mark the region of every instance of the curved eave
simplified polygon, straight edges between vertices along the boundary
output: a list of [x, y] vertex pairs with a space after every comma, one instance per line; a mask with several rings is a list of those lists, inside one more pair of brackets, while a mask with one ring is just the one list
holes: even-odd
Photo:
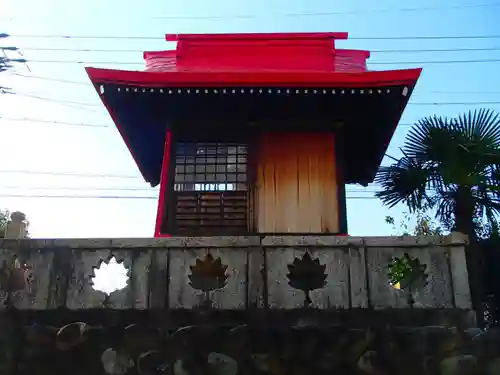
[[[111, 116], [145, 180], [155, 187], [159, 182], [159, 170], [163, 153], [163, 145], [166, 128], [153, 128], [164, 121], [154, 117], [159, 115], [154, 108], [144, 109], [134, 117], [122, 110], [122, 104], [110, 104], [108, 95], [115, 90], [119, 90], [118, 86], [140, 88], [146, 92], [165, 92], [164, 87], [180, 88], [201, 87], [212, 87], [214, 91], [219, 87], [265, 87], [316, 88], [340, 88], [355, 89], [361, 92], [366, 88], [381, 88], [385, 86], [397, 86], [401, 88], [408, 86], [409, 92], [399, 104], [394, 104], [395, 117], [389, 121], [386, 138], [381, 143], [380, 147], [386, 147], [391, 137], [413, 88], [421, 72], [421, 69], [352, 73], [317, 72], [313, 73], [241, 72], [226, 73], [216, 72], [151, 72], [125, 71], [105, 69], [87, 68], [89, 76], [98, 93]], [[107, 84], [116, 88], [109, 90], [104, 88]], [[366, 177], [361, 183], [368, 183], [370, 179]], [[101, 93], [101, 89], [105, 90], [106, 94]], [[157, 166], [152, 170], [151, 165]], [[384, 91], [377, 89], [378, 93]]]
[[282, 85], [302, 87], [342, 87], [346, 86], [353, 87], [378, 87], [390, 85], [414, 85], [420, 76], [422, 68], [414, 69], [383, 71], [374, 71], [354, 73], [334, 72], [255, 72], [251, 71], [237, 72], [211, 72], [179, 71], [165, 72], [131, 71], [93, 68], [89, 67], [85, 69], [94, 85], [101, 83], [118, 83], [146, 87], [160, 87], [165, 85], [182, 87], [195, 86], [225, 86], [229, 85], [242, 86], [254, 86], [258, 85], [267, 86], [278, 86]]

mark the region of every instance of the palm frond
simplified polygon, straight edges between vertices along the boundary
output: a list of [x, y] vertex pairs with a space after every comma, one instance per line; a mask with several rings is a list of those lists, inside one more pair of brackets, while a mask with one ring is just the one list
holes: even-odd
[[500, 114], [490, 109], [478, 109], [458, 116], [453, 120], [454, 124], [457, 128], [458, 131], [466, 135], [469, 140], [475, 143], [483, 143], [483, 145], [492, 147], [498, 149], [500, 146]]
[[391, 208], [399, 202], [405, 202], [411, 212], [423, 207], [427, 206], [435, 209], [437, 218], [444, 224], [457, 219], [453, 216], [471, 204], [474, 204], [473, 216], [470, 220], [478, 219], [491, 225], [497, 225], [500, 214], [500, 114], [488, 108], [470, 111], [451, 119], [434, 116], [420, 119], [410, 131], [401, 150], [404, 156], [399, 161], [388, 167], [381, 168], [375, 180], [383, 189], [375, 195]]
[[426, 189], [429, 179], [432, 174], [432, 170], [428, 169], [424, 164], [413, 158], [403, 157], [398, 162], [386, 167], [381, 167], [375, 178], [375, 183], [381, 184], [382, 190], [375, 195], [391, 208], [400, 202], [405, 202], [411, 212], [421, 209], [425, 203], [430, 203]]
[[439, 199], [436, 199], [435, 205], [436, 211], [436, 217], [439, 221], [444, 222], [448, 222], [449, 218], [453, 216], [456, 211], [457, 200], [455, 191], [447, 191], [449, 192], [444, 192], [439, 195]]
[[403, 149], [408, 156], [411, 157], [426, 155], [429, 153], [429, 138], [433, 132], [450, 128], [451, 122], [446, 118], [433, 116], [419, 120], [409, 131], [404, 144]]

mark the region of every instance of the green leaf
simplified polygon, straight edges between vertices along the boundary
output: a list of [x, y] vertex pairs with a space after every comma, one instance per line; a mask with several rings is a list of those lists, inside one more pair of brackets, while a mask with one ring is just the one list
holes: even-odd
[[[409, 132], [402, 149], [403, 157], [391, 165], [380, 168], [375, 180], [383, 188], [376, 194], [386, 206], [392, 207], [400, 203], [405, 203], [411, 214], [426, 209], [435, 209], [436, 217], [445, 227], [449, 227], [450, 223], [460, 223], [460, 230], [467, 230], [466, 234], [473, 235], [469, 233], [474, 218], [490, 222], [500, 215], [500, 114], [490, 109], [479, 109], [451, 118], [434, 116], [420, 119]], [[421, 234], [441, 233], [430, 230], [427, 219], [420, 222]], [[464, 227], [464, 221], [470, 220], [469, 230]], [[472, 216], [464, 218], [464, 212], [474, 212]], [[461, 215], [458, 222], [456, 215]]]

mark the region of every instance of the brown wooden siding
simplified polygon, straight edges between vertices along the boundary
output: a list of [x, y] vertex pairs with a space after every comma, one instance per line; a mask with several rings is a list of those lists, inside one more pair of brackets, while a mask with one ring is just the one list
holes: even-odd
[[260, 137], [257, 158], [257, 171], [255, 192], [256, 204], [255, 216], [257, 232], [262, 233], [339, 233], [338, 193], [337, 188], [334, 141], [333, 134], [317, 133], [265, 133]]

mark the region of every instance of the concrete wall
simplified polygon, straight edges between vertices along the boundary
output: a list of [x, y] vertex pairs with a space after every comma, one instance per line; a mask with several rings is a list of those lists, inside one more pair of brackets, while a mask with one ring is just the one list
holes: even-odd
[[[368, 308], [376, 310], [409, 308], [405, 294], [390, 287], [387, 275], [389, 263], [393, 257], [408, 253], [427, 265], [428, 284], [416, 294], [414, 308], [425, 309], [452, 309], [471, 310], [471, 305], [464, 251], [465, 239], [458, 236], [436, 237], [346, 237], [324, 236], [273, 236], [269, 237], [221, 237], [153, 239], [95, 239], [17, 240], [5, 239], [0, 242], [0, 260], [3, 264], [0, 274], [0, 300], [19, 309], [50, 309], [65, 307], [73, 310], [108, 307], [116, 309], [191, 309], [203, 306], [223, 310], [268, 309], [296, 309], [306, 307], [322, 310]], [[92, 288], [95, 281], [97, 290], [104, 277], [111, 277], [107, 285], [116, 281], [112, 268], [117, 265], [103, 266], [113, 257], [122, 264], [128, 279], [109, 295]]]

